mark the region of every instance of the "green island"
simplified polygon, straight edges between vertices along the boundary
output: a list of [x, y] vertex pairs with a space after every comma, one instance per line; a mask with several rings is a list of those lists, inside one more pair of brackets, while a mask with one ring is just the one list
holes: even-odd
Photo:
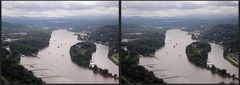
[[219, 76], [228, 77], [232, 77], [234, 79], [238, 79], [235, 74], [231, 75], [229, 74], [231, 73], [227, 73], [226, 69], [220, 69], [216, 67], [214, 66], [216, 65], [210, 65], [212, 66], [207, 65], [208, 55], [208, 53], [211, 49], [210, 44], [208, 42], [204, 41], [196, 41], [198, 42], [194, 42], [187, 46], [186, 49], [186, 53], [189, 61], [194, 64], [194, 65], [199, 66], [203, 68], [205, 68], [209, 70], [211, 70], [212, 73], [215, 73], [221, 75]]
[[211, 48], [210, 44], [208, 42], [202, 41], [196, 41], [198, 42], [194, 42], [187, 46], [186, 48], [186, 52], [188, 60], [192, 63], [198, 66], [206, 67], [207, 65], [208, 56], [208, 52], [210, 52]]
[[96, 51], [96, 47], [94, 43], [86, 42], [81, 42], [79, 43], [78, 43], [74, 45], [70, 48], [70, 52], [71, 60], [77, 64], [81, 66], [88, 67], [90, 66], [90, 62], [92, 58], [92, 53]]
[[116, 79], [117, 77], [117, 76], [115, 73], [114, 75], [110, 73], [109, 73], [107, 69], [103, 69], [97, 66], [98, 65], [90, 66], [90, 64], [92, 57], [92, 53], [96, 51], [96, 45], [94, 43], [88, 42], [81, 42], [79, 43], [78, 43], [74, 45], [70, 48], [70, 53], [71, 59], [72, 61], [80, 66], [89, 68], [89, 69], [93, 70], [94, 73], [99, 73], [104, 76], [107, 77], [112, 77]]

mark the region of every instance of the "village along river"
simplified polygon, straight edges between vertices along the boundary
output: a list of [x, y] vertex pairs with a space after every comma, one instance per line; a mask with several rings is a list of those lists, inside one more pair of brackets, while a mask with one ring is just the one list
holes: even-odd
[[[39, 51], [37, 55], [38, 58], [34, 57], [21, 57], [21, 65], [22, 65], [29, 70], [33, 71], [34, 75], [40, 78], [47, 83], [82, 83], [80, 84], [89, 83], [118, 83], [118, 79], [116, 79], [109, 77], [105, 77], [97, 73], [95, 73], [91, 70], [90, 69], [81, 67], [71, 61], [70, 53], [70, 47], [77, 43], [82, 41], [77, 40], [77, 36], [72, 32], [65, 30], [56, 30], [52, 32], [51, 37], [49, 42], [49, 46]], [[95, 64], [102, 68], [107, 69], [108, 69], [110, 73], [114, 74], [118, 74], [118, 67], [113, 63], [108, 63], [111, 62], [108, 58], [108, 47], [104, 45], [95, 43], [97, 48], [96, 47], [96, 51], [93, 55], [94, 59], [92, 60], [96, 62], [101, 62], [101, 64], [97, 63]], [[106, 62], [107, 66], [102, 66], [102, 65], [105, 61]], [[97, 57], [102, 57], [100, 58], [95, 58]], [[105, 51], [102, 53], [100, 52]]]
[[[223, 82], [228, 83], [233, 81], [232, 78], [226, 78], [222, 77], [217, 74], [214, 74], [209, 70], [198, 67], [188, 61], [188, 59], [186, 55], [186, 46], [196, 41], [191, 39], [191, 35], [187, 35], [188, 33], [179, 29], [171, 29], [166, 32], [165, 45], [161, 48], [157, 50], [156, 51], [154, 57], [141, 57], [139, 63], [139, 64], [144, 66], [147, 69], [154, 72], [155, 75], [160, 78], [163, 78], [164, 81], [168, 83], [218, 83]], [[224, 59], [223, 54], [223, 47], [220, 45], [215, 44], [210, 42], [211, 46], [211, 52], [209, 52], [208, 57], [209, 64], [213, 64], [218, 68], [225, 69], [231, 74], [235, 74], [238, 78], [238, 68], [234, 66], [226, 60]], [[238, 80], [234, 80], [234, 82], [239, 83]]]

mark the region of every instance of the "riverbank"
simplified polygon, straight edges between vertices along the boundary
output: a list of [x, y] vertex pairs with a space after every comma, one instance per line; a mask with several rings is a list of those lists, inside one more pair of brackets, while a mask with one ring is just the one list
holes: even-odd
[[110, 54], [109, 58], [112, 62], [118, 66], [119, 66], [119, 54], [117, 53], [112, 53], [114, 54]]
[[[10, 27], [11, 28], [4, 28], [4, 33], [3, 39], [8, 39], [8, 38], [12, 39], [16, 39], [12, 41], [3, 41], [1, 45], [4, 47], [9, 47], [7, 48], [9, 52], [8, 54], [3, 54], [1, 55], [2, 71], [2, 75], [4, 80], [9, 81], [5, 83], [28, 84], [42, 84], [46, 83], [42, 81], [43, 80], [39, 78], [34, 75], [33, 72], [25, 68], [24, 67], [24, 66], [19, 64], [22, 56], [22, 54], [29, 56], [34, 56], [35, 58], [39, 50], [43, 49], [49, 45], [50, 36], [52, 32], [52, 30], [48, 29], [49, 30], [38, 28], [28, 28], [30, 27], [19, 28], [18, 30], [14, 30], [14, 29]], [[1, 54], [3, 52], [5, 52], [1, 50]]]
[[137, 64], [139, 63], [139, 56], [137, 54], [133, 53], [129, 52], [131, 51], [126, 51], [123, 49], [122, 49], [120, 54], [122, 59], [121, 58], [122, 77], [120, 77], [124, 80], [120, 83], [135, 84], [165, 84], [165, 81], [164, 83], [163, 79], [156, 77], [152, 71], [150, 71], [142, 66]]
[[1, 49], [1, 72], [2, 70], [1, 80], [3, 80], [2, 84], [6, 83], [11, 84], [44, 84], [46, 83], [39, 78], [34, 75], [32, 71], [28, 70], [21, 65], [17, 64], [20, 62], [20, 56], [17, 52], [13, 51], [7, 51], [6, 49], [2, 48]]
[[223, 57], [227, 60], [233, 65], [239, 68], [239, 62], [237, 62], [236, 57], [236, 56], [238, 56], [233, 53], [229, 53], [225, 56]]

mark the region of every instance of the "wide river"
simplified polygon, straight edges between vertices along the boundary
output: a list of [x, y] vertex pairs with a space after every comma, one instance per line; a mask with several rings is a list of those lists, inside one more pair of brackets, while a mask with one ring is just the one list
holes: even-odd
[[[224, 78], [218, 75], [219, 74], [214, 74], [209, 70], [200, 68], [189, 62], [187, 58], [185, 50], [186, 50], [186, 46], [196, 41], [191, 39], [191, 35], [187, 35], [187, 32], [183, 31], [179, 29], [171, 29], [166, 32], [165, 45], [161, 48], [155, 52], [154, 58], [152, 57], [144, 57], [140, 58], [140, 60], [139, 64], [142, 65], [149, 70], [154, 72], [155, 75], [160, 78], [163, 78], [165, 82], [170, 83], [218, 83], [223, 82], [228, 83], [233, 81], [232, 78]], [[223, 68], [227, 70], [230, 74], [234, 74], [238, 76], [238, 68], [234, 66], [226, 60], [224, 59], [223, 54], [223, 47], [220, 45], [216, 45], [218, 44], [211, 43], [211, 52], [209, 52], [208, 59], [209, 63], [207, 64], [213, 64], [217, 67], [223, 69]], [[238, 83], [238, 80], [234, 80], [234, 82]]]
[[[38, 77], [43, 79], [46, 83], [78, 83], [82, 84], [87, 83], [118, 83], [119, 81], [120, 80], [108, 77], [103, 77], [102, 75], [93, 73], [93, 71], [86, 68], [81, 67], [72, 62], [70, 56], [70, 47], [75, 44], [82, 41], [77, 40], [77, 36], [72, 32], [65, 30], [56, 30], [52, 32], [51, 37], [49, 42], [49, 46], [39, 51], [37, 57], [39, 58], [31, 57], [21, 57], [21, 64], [26, 68], [32, 71], [33, 71], [34, 75]], [[95, 43], [97, 48], [96, 47], [96, 52], [92, 55], [93, 57], [93, 61], [95, 61], [97, 66], [102, 67], [100, 68], [108, 69], [110, 73], [117, 74], [118, 76], [118, 67], [108, 59], [108, 47], [104, 45]]]

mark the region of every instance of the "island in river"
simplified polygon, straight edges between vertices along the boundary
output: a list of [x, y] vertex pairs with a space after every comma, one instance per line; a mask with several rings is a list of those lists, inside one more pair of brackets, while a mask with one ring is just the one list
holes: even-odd
[[70, 48], [70, 52], [71, 60], [76, 63], [80, 66], [87, 67], [92, 70], [93, 70], [94, 73], [99, 73], [106, 77], [112, 77], [117, 78], [117, 74], [114, 74], [114, 75], [111, 73], [109, 73], [108, 69], [103, 69], [99, 67], [96, 65], [92, 66], [90, 65], [92, 58], [93, 51], [94, 53], [96, 50], [96, 45], [94, 43], [88, 42], [81, 42], [79, 43], [78, 43], [74, 45]]
[[70, 52], [71, 60], [81, 66], [88, 67], [90, 66], [90, 62], [92, 58], [92, 53], [96, 51], [96, 45], [92, 43], [88, 42], [82, 42], [78, 43], [74, 45], [70, 48]]
[[198, 42], [194, 42], [187, 46], [186, 49], [186, 53], [189, 61], [198, 66], [206, 67], [207, 65], [208, 56], [208, 52], [211, 51], [211, 47], [209, 43], [204, 41], [196, 41]]

